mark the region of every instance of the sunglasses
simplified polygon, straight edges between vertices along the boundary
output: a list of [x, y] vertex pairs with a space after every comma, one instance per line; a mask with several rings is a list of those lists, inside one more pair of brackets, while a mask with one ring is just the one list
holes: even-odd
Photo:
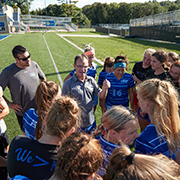
[[106, 63], [104, 64], [108, 67], [112, 67], [114, 65], [113, 61], [112, 63]]
[[26, 61], [30, 58], [31, 54], [28, 54], [30, 55], [25, 58], [18, 58], [19, 60]]

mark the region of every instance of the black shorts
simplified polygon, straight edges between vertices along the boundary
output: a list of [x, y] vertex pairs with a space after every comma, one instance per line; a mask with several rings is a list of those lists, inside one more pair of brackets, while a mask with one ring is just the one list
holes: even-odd
[[5, 157], [6, 159], [7, 153], [5, 148], [10, 144], [8, 143], [10, 143], [6, 132], [2, 134], [1, 133], [0, 140], [0, 156]]
[[23, 129], [23, 116], [20, 116], [16, 114], [20, 128], [21, 128], [22, 131]]
[[[5, 157], [3, 158], [7, 158], [7, 152], [5, 148], [9, 145], [9, 140], [6, 132], [4, 133], [0, 136], [0, 156]], [[0, 179], [2, 180], [6, 180], [7, 178], [7, 167], [0, 167]]]

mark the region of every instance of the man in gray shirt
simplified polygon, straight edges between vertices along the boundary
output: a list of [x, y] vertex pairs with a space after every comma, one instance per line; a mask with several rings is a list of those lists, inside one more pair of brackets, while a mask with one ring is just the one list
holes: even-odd
[[95, 127], [96, 129], [96, 124], [94, 114], [94, 94], [96, 94], [101, 99], [105, 98], [107, 92], [110, 85], [109, 81], [105, 80], [103, 84], [103, 90], [100, 89], [95, 80], [95, 79], [91, 77], [86, 75], [86, 74], [88, 67], [88, 60], [87, 58], [84, 54], [80, 54], [75, 57], [74, 66], [76, 73], [69, 79], [64, 83], [62, 90], [62, 95], [68, 95], [73, 98], [75, 98], [78, 102], [81, 109], [82, 129], [84, 131], [90, 133]]
[[12, 53], [16, 61], [16, 62], [5, 68], [0, 75], [0, 86], [2, 86], [3, 90], [8, 86], [9, 90], [10, 90], [12, 102], [11, 102], [4, 97], [9, 107], [10, 108], [15, 111], [19, 124], [22, 130], [22, 122], [23, 116], [28, 109], [29, 111], [29, 108], [36, 108], [35, 98], [35, 94], [37, 87], [39, 84], [39, 80], [43, 81], [46, 80], [44, 73], [42, 71], [36, 62], [32, 61], [31, 61], [30, 57], [31, 55], [30, 54], [24, 46], [18, 45], [13, 48]]

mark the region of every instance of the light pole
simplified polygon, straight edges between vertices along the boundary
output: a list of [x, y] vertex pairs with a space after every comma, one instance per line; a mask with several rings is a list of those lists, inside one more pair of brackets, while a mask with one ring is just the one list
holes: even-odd
[[28, 0], [27, 1], [28, 13], [30, 19], [30, 15], [29, 6]]
[[46, 0], [44, 0], [45, 9], [46, 17], [47, 15], [47, 9], [46, 4]]

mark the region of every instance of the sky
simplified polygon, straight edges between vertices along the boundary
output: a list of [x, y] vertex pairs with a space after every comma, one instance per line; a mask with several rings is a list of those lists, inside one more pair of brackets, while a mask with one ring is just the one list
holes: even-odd
[[[98, 0], [100, 1], [96, 0], [79, 0], [78, 4], [77, 2], [76, 5], [77, 7], [81, 8], [86, 5], [90, 5], [94, 3], [95, 2], [106, 3], [108, 4], [114, 2], [120, 3], [123, 2], [129, 3], [138, 2], [147, 2], [150, 0]], [[44, 8], [50, 4], [58, 4], [58, 1], [56, 0], [36, 0], [32, 1], [31, 5], [31, 9], [29, 10], [34, 10], [40, 8], [42, 8], [40, 9]], [[159, 2], [164, 0], [157, 0]]]

